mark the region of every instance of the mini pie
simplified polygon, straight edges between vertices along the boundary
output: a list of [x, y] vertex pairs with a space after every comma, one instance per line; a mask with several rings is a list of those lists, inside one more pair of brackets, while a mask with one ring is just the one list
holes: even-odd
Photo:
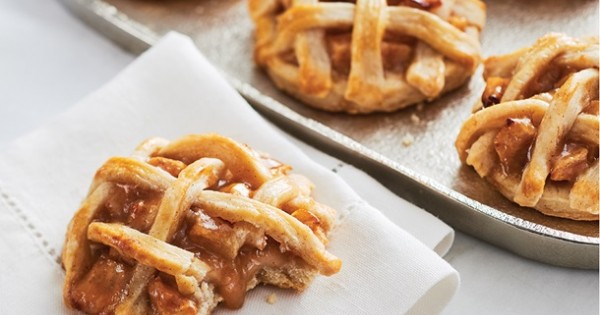
[[130, 157], [115, 157], [110, 159], [97, 171], [88, 195], [69, 225], [62, 257], [66, 275], [63, 292], [64, 302], [68, 307], [92, 314], [209, 314], [221, 300], [228, 309], [242, 307], [246, 291], [261, 283], [299, 290], [305, 289], [316, 274], [332, 275], [341, 269], [341, 261], [325, 249], [328, 233], [334, 224], [335, 211], [310, 197], [314, 185], [303, 176], [288, 173], [291, 168], [230, 139], [216, 134], [189, 135], [173, 142], [158, 138], [147, 140], [138, 147]]
[[542, 37], [531, 47], [521, 49], [506, 55], [490, 57], [485, 62], [484, 78], [487, 84], [480, 103], [474, 108], [474, 112], [463, 125], [456, 141], [456, 146], [462, 162], [472, 166], [479, 175], [485, 178], [506, 197], [524, 207], [532, 207], [547, 215], [579, 220], [598, 220], [599, 178], [598, 159], [599, 127], [598, 104], [599, 85], [598, 60], [599, 49], [598, 38], [572, 38], [563, 34], [551, 33]]
[[472, 74], [480, 62], [480, 50], [478, 38], [485, 22], [485, 4], [479, 0], [387, 0], [329, 1], [307, 0], [249, 0], [249, 11], [256, 25], [255, 59], [258, 65], [264, 68], [278, 87], [314, 107], [329, 111], [355, 113], [388, 112], [427, 100], [431, 100], [462, 85]]

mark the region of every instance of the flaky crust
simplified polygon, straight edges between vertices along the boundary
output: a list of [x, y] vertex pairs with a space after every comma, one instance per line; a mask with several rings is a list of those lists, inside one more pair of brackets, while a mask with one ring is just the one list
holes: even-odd
[[[485, 62], [484, 78], [488, 79], [488, 86], [496, 77], [507, 82], [505, 87], [496, 86], [495, 91], [502, 94], [497, 104], [482, 109], [482, 103], [475, 107], [475, 112], [464, 122], [455, 144], [462, 162], [472, 166], [480, 176], [484, 177], [506, 197], [522, 206], [534, 208], [548, 215], [578, 220], [598, 220], [598, 154], [599, 122], [597, 109], [598, 103], [598, 38], [572, 38], [563, 34], [551, 33], [539, 39], [532, 47], [521, 49], [507, 55], [490, 57]], [[526, 119], [536, 131], [527, 153], [527, 162], [520, 172], [510, 172], [503, 167], [496, 149], [499, 133], [509, 122]], [[585, 148], [587, 156], [576, 165], [571, 165], [576, 176], [572, 179], [562, 178], [555, 180], [549, 175], [559, 168], [558, 160], [569, 156], [567, 151], [569, 144]]]
[[[291, 1], [275, 0], [250, 0], [249, 6], [250, 13], [256, 25], [256, 37], [255, 58], [257, 63], [264, 68], [278, 87], [314, 107], [329, 111], [355, 113], [388, 112], [427, 100], [431, 100], [463, 84], [471, 75], [480, 61], [479, 34], [485, 22], [485, 6], [480, 0], [443, 0], [441, 5], [428, 11], [404, 6], [388, 6], [386, 0], [369, 0], [359, 1], [355, 4], [346, 2], [321, 2], [314, 0]], [[347, 42], [350, 50], [350, 70], [348, 74], [337, 71], [333, 65], [329, 32], [352, 33]], [[383, 46], [389, 33], [416, 39], [413, 43], [400, 46], [409, 51], [410, 61], [395, 60], [382, 56]], [[384, 63], [395, 63], [395, 69], [385, 69]], [[296, 61], [292, 62], [284, 56], [291, 54]]]

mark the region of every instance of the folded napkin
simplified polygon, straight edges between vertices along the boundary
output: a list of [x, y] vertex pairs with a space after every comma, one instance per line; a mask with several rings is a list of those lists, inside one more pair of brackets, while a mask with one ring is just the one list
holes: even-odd
[[[265, 152], [294, 167], [294, 171], [310, 178], [316, 184], [315, 199], [337, 209], [340, 218], [338, 227], [331, 233], [329, 250], [343, 260], [342, 271], [330, 277], [319, 276], [305, 292], [300, 293], [263, 286], [250, 292], [243, 309], [234, 311], [218, 308], [216, 313], [262, 314], [435, 314], [441, 311], [457, 290], [459, 280], [457, 272], [431, 249], [444, 253], [450, 246], [453, 234], [449, 228], [428, 214], [392, 195], [368, 176], [295, 140], [296, 145], [256, 113], [225, 81], [197, 50], [187, 37], [172, 33], [137, 60], [108, 84], [47, 125], [12, 143], [0, 156], [0, 268], [0, 313], [27, 314], [66, 313], [61, 296], [63, 273], [58, 262], [67, 225], [86, 193], [95, 171], [108, 157], [129, 155], [133, 148], [145, 138], [157, 136], [173, 139], [192, 133], [218, 132]], [[327, 165], [339, 168], [339, 174], [348, 179], [363, 197], [374, 201], [396, 224], [364, 201], [338, 175], [308, 158], [305, 152]], [[277, 292], [278, 302], [272, 305], [265, 302], [265, 295]], [[411, 231], [420, 241], [399, 226]]]

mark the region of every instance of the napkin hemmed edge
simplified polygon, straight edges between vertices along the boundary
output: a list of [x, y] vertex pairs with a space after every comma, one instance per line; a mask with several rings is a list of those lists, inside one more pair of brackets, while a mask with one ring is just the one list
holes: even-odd
[[38, 224], [36, 224], [34, 219], [24, 211], [20, 200], [10, 193], [10, 188], [0, 180], [0, 201], [14, 217], [24, 231], [31, 239], [43, 256], [47, 258], [51, 265], [55, 266], [59, 266], [60, 255], [57, 252], [50, 244], [50, 242], [46, 239], [42, 230], [38, 228]]

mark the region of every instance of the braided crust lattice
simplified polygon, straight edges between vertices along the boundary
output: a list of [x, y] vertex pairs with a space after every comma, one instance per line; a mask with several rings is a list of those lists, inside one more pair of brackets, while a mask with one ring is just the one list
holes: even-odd
[[340, 269], [341, 261], [326, 250], [327, 235], [334, 223], [336, 211], [312, 200], [312, 183], [302, 176], [288, 173], [291, 168], [228, 138], [214, 134], [188, 136], [173, 142], [155, 138], [142, 143], [130, 157], [115, 157], [108, 160], [97, 172], [87, 197], [69, 225], [62, 258], [66, 276], [63, 294], [65, 305], [87, 313], [102, 314], [208, 314], [220, 302], [231, 308], [241, 307], [246, 291], [262, 282], [302, 291], [317, 273], [332, 275]]
[[486, 60], [484, 76], [487, 86], [481, 101], [476, 107], [472, 116], [464, 123], [456, 141], [456, 147], [463, 162], [474, 167], [478, 174], [488, 180], [505, 196], [522, 206], [534, 208], [548, 215], [580, 220], [598, 220], [599, 177], [598, 160], [599, 126], [598, 105], [599, 84], [598, 73], [598, 38], [572, 38], [563, 34], [551, 33], [539, 39], [532, 47], [524, 48], [507, 55], [491, 57]]
[[256, 36], [255, 58], [257, 63], [265, 69], [278, 87], [315, 107], [329, 111], [342, 111], [351, 113], [388, 112], [434, 98], [461, 85], [470, 77], [480, 61], [479, 34], [485, 24], [485, 6], [480, 0], [443, 0], [415, 1], [357, 0], [355, 4], [348, 1], [286, 0], [249, 0], [249, 11], [256, 25]]

